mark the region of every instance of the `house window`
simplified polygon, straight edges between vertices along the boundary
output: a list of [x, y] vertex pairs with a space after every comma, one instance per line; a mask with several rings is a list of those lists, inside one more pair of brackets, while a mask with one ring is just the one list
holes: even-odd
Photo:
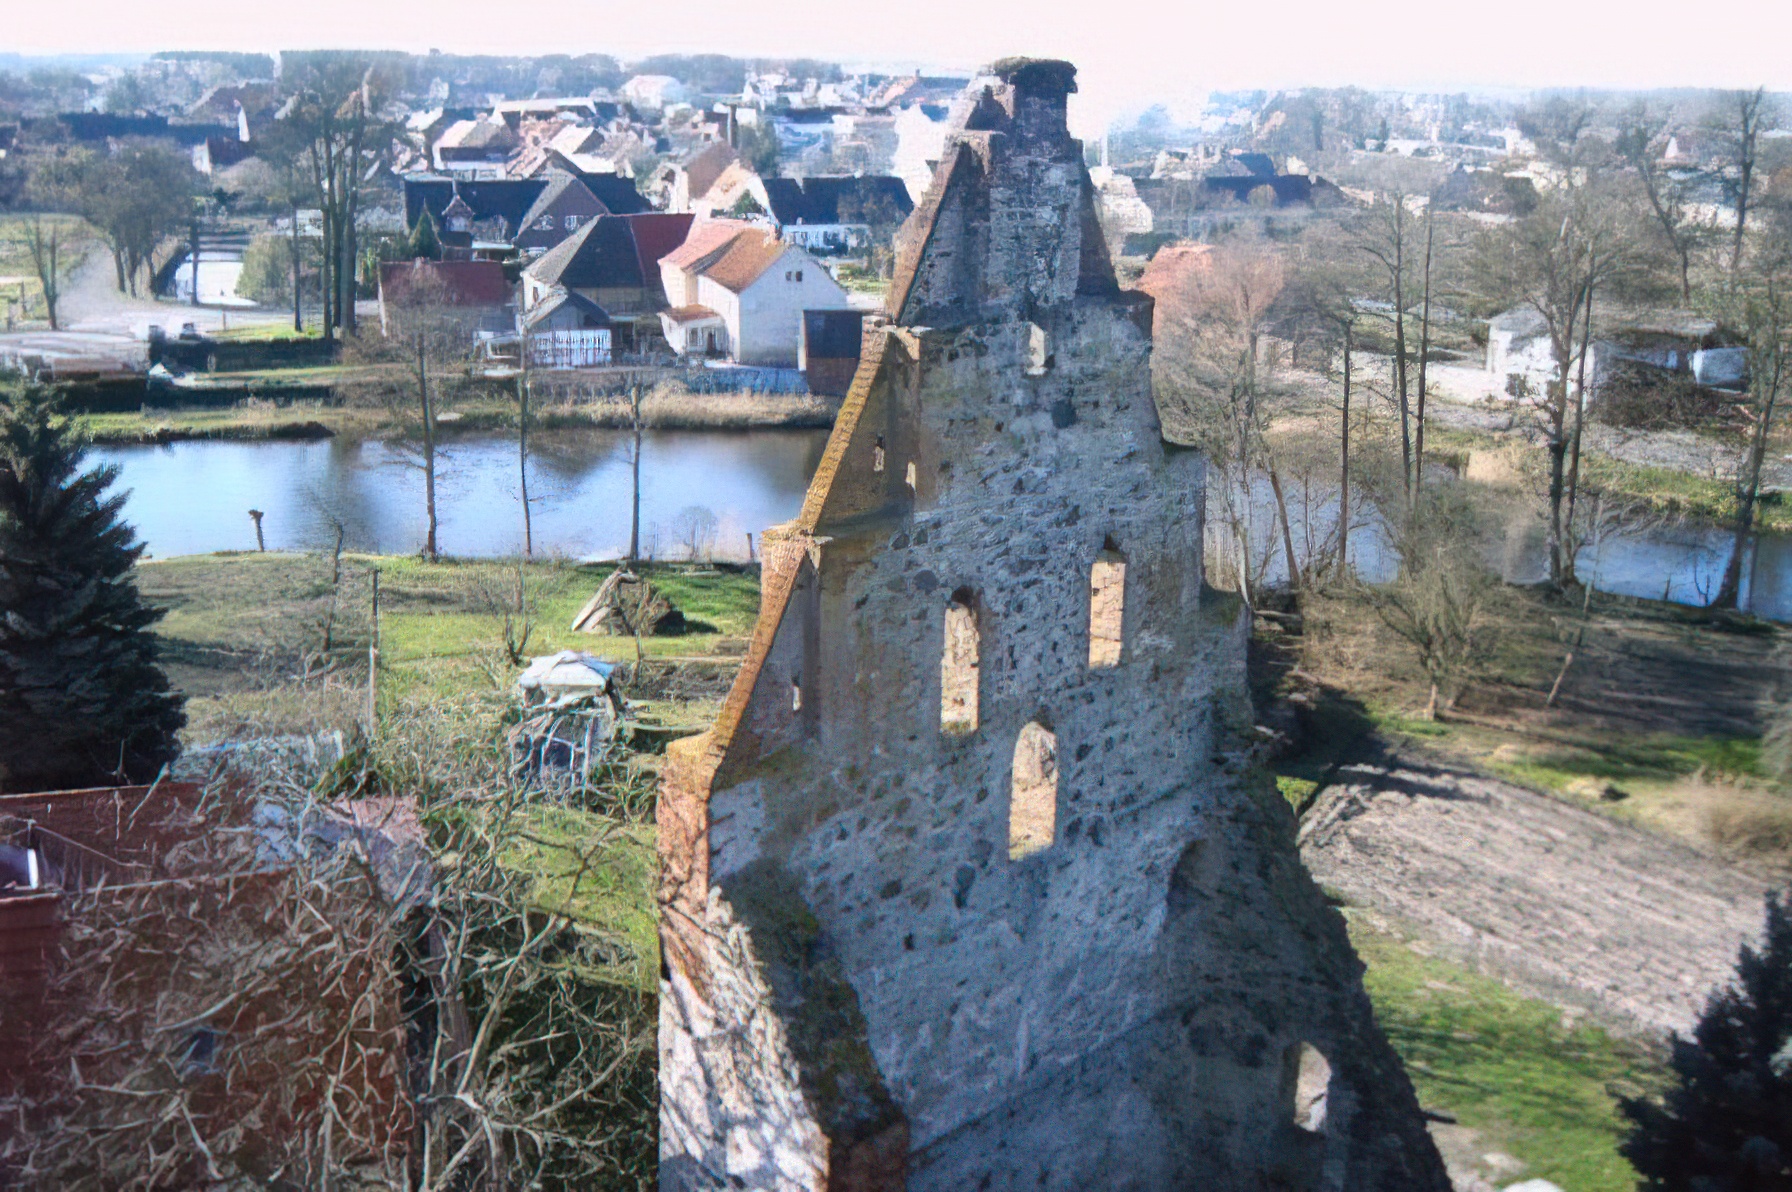
[[1017, 739], [1012, 760], [1009, 835], [1009, 855], [1011, 860], [1018, 860], [1049, 847], [1054, 842], [1058, 775], [1055, 734], [1036, 720], [1023, 727]]
[[795, 271], [795, 281], [799, 283], [803, 281], [804, 277], [802, 269]]
[[1112, 539], [1108, 539], [1091, 568], [1090, 587], [1089, 667], [1106, 668], [1117, 666], [1120, 662], [1123, 640], [1124, 593], [1126, 565], [1125, 556], [1115, 549]]
[[1332, 1071], [1331, 1065], [1318, 1049], [1304, 1041], [1287, 1049], [1284, 1060], [1284, 1080], [1292, 1095], [1291, 1110], [1294, 1126], [1309, 1133], [1323, 1133], [1325, 1128]]
[[687, 331], [687, 346], [694, 347], [700, 346], [701, 342], [701, 334], [698, 329], [692, 328]]
[[877, 436], [872, 453], [872, 469], [874, 473], [882, 473], [885, 469], [886, 453], [884, 440], [882, 436]]
[[554, 221], [552, 215], [544, 215], [536, 223], [537, 230], [544, 231], [552, 231], [554, 228]]
[[976, 596], [968, 589], [961, 588], [954, 593], [947, 607], [944, 620], [944, 641], [941, 665], [941, 731], [951, 734], [973, 733], [978, 727], [979, 703], [979, 633]]
[[575, 214], [569, 214], [564, 217], [564, 225], [567, 230], [576, 230], [579, 220], [579, 216]]

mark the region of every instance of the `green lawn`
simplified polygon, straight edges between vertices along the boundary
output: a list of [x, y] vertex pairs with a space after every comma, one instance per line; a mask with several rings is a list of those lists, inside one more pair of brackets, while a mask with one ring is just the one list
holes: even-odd
[[[515, 599], [516, 563], [496, 560], [423, 562], [413, 557], [344, 555], [340, 586], [332, 586], [329, 559], [314, 555], [250, 552], [155, 560], [139, 565], [138, 582], [148, 600], [168, 610], [158, 629], [171, 678], [189, 694], [189, 713], [196, 737], [355, 728], [363, 714], [371, 570], [381, 573], [381, 720], [414, 718], [457, 726], [445, 739], [495, 742], [515, 716], [508, 692], [517, 670], [503, 653], [503, 609]], [[651, 993], [657, 984], [656, 836], [651, 820], [656, 758], [641, 758], [609, 779], [605, 813], [546, 804], [531, 806], [505, 860], [533, 880], [538, 905], [564, 914], [609, 944], [613, 962], [593, 978]], [[698, 625], [686, 636], [643, 639], [642, 651], [652, 659], [702, 654], [750, 632], [759, 605], [756, 576], [730, 571], [689, 574], [670, 567], [651, 567], [653, 581]], [[539, 561], [523, 568], [524, 595], [532, 626], [526, 656], [574, 648], [620, 661], [635, 659], [635, 640], [572, 633], [570, 621], [612, 568]], [[673, 724], [702, 720], [714, 706], [658, 703], [648, 708]], [[331, 651], [323, 650], [325, 622], [331, 626]], [[300, 680], [307, 659], [317, 678]]]
[[1541, 1177], [1570, 1192], [1634, 1192], [1638, 1176], [1617, 1149], [1626, 1129], [1615, 1099], [1620, 1095], [1636, 1095], [1655, 1087], [1664, 1074], [1664, 1058], [1639, 1044], [1583, 1022], [1568, 1024], [1559, 1008], [1518, 995], [1500, 983], [1436, 956], [1378, 925], [1366, 912], [1346, 911], [1352, 941], [1367, 967], [1365, 983], [1382, 1027], [1405, 1064], [1424, 1107], [1453, 1116], [1463, 1126], [1478, 1132], [1476, 1153], [1502, 1152], [1525, 1163], [1522, 1175], [1496, 1178], [1498, 1184]]

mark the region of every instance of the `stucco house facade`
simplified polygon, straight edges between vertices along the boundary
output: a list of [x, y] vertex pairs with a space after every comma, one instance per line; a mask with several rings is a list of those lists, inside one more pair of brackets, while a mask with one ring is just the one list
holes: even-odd
[[738, 221], [711, 221], [694, 225], [684, 244], [660, 260], [662, 279], [671, 309], [662, 315], [662, 326], [675, 352], [682, 355], [712, 352], [742, 364], [775, 367], [797, 366], [804, 311], [850, 309], [849, 297], [822, 265], [801, 248], [781, 241], [769, 227]]

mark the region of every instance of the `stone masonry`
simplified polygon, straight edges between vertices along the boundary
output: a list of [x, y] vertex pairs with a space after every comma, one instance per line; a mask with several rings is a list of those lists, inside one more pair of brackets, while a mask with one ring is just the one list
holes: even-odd
[[1241, 608], [1202, 577], [1203, 458], [1163, 440], [1150, 388], [1150, 299], [1118, 289], [1096, 220], [1092, 186], [1064, 117], [1075, 70], [1065, 62], [1008, 60], [965, 94], [930, 193], [904, 230], [886, 323], [869, 330], [863, 360], [799, 518], [766, 534], [761, 617], [740, 675], [713, 730], [674, 746], [662, 795], [662, 1189], [708, 1190], [1293, 1189], [1443, 1191], [1448, 1185], [1407, 1079], [1374, 1022], [1345, 933], [1296, 858], [1292, 815], [1234, 744], [1247, 720]]

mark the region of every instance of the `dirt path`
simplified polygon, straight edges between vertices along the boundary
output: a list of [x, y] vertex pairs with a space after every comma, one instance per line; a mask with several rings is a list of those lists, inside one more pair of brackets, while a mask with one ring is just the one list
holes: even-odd
[[1381, 764], [1346, 766], [1305, 817], [1300, 836], [1302, 856], [1316, 880], [1349, 900], [1401, 918], [1449, 953], [1544, 1000], [1582, 1008], [1615, 1025], [1655, 1032], [1689, 1029], [1712, 989], [1731, 978], [1739, 943], [1760, 933], [1764, 883], [1687, 846], [1506, 783], [1403, 758]]

